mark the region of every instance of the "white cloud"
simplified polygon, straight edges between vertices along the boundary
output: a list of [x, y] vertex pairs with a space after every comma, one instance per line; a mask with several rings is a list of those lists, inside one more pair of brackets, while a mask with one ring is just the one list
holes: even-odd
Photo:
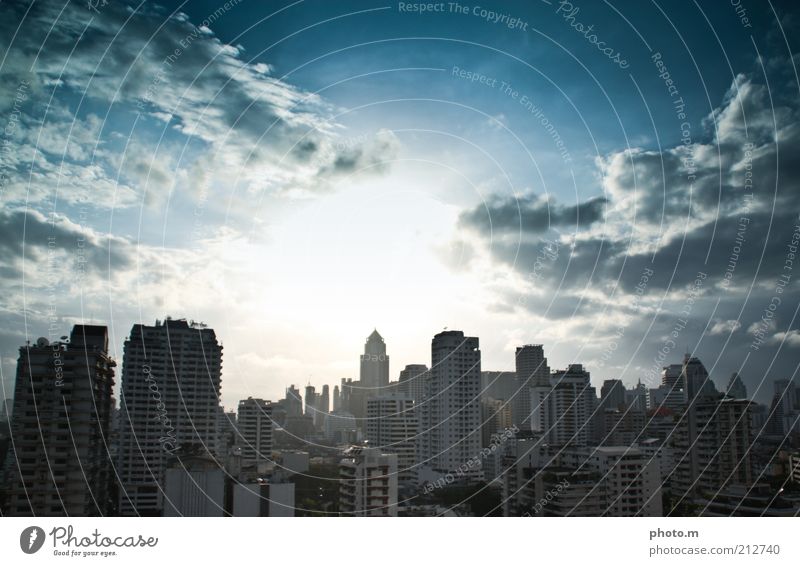
[[712, 335], [727, 335], [737, 331], [741, 328], [741, 323], [737, 320], [716, 320], [709, 330], [708, 333]]

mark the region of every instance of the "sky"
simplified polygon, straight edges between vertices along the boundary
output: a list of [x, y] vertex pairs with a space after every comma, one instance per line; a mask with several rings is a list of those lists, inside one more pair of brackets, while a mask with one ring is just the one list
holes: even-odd
[[420, 4], [343, 1], [51, 2], [0, 3], [0, 129], [0, 310], [0, 395], [11, 395], [19, 347], [41, 336], [57, 340], [79, 322], [109, 325], [113, 356], [120, 360], [131, 325], [172, 317], [206, 322], [224, 344], [222, 402], [229, 408], [248, 395], [277, 400], [289, 384], [332, 384], [358, 375], [358, 356], [374, 327], [386, 338], [393, 380], [406, 364], [430, 362], [430, 339], [445, 327], [480, 337], [484, 370], [513, 370], [516, 346], [541, 342], [552, 369], [583, 362], [598, 388], [606, 378], [657, 386], [660, 366], [680, 362], [686, 352], [700, 357], [721, 389], [736, 370], [756, 400], [769, 401], [773, 379], [795, 378], [800, 360], [800, 267], [795, 256], [800, 235], [800, 141], [797, 43], [800, 15], [791, 2], [620, 2], [510, 1]]

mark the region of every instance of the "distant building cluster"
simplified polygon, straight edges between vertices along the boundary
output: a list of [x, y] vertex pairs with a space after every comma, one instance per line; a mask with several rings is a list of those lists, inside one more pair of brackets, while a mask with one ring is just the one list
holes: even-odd
[[563, 369], [550, 369], [543, 345], [521, 345], [515, 351], [515, 371], [489, 371], [482, 369], [479, 339], [454, 330], [439, 332], [431, 341], [430, 364], [409, 364], [392, 380], [386, 342], [376, 329], [367, 337], [357, 375], [320, 388], [288, 386], [284, 398], [273, 401], [255, 397], [240, 400], [234, 412], [221, 405], [223, 347], [212, 328], [188, 320], [168, 318], [153, 325], [135, 324], [124, 344], [118, 403], [114, 398], [117, 363], [109, 356], [108, 330], [104, 326], [76, 325], [69, 336], [53, 343], [44, 338], [20, 347], [14, 396], [3, 404], [0, 425], [0, 509], [5, 516], [398, 516], [788, 516], [800, 514], [800, 390], [792, 380], [777, 380], [769, 407], [751, 401], [741, 376], [734, 373], [720, 391], [701, 361], [691, 354], [661, 370], [661, 384], [650, 389], [640, 382], [629, 388], [619, 379], [603, 380], [599, 396], [587, 368], [576, 362]]

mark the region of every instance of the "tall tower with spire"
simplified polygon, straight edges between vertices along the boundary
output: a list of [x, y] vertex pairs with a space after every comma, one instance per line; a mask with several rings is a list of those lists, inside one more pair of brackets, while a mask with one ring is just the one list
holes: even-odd
[[366, 389], [365, 394], [368, 396], [373, 396], [381, 393], [381, 388], [388, 386], [389, 380], [389, 357], [386, 353], [386, 345], [384, 340], [376, 329], [369, 336], [366, 341], [363, 355], [361, 355], [360, 364], [360, 384], [362, 388]]

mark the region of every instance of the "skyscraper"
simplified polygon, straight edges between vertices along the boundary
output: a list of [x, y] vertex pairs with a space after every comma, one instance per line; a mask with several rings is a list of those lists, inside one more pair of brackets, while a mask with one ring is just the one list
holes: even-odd
[[319, 398], [318, 407], [317, 407], [322, 413], [326, 413], [330, 411], [330, 392], [329, 385], [325, 384], [322, 388], [322, 392]]
[[747, 400], [719, 397], [700, 397], [688, 408], [677, 424], [672, 440], [675, 452], [676, 466], [671, 481], [673, 492], [682, 498], [686, 494], [712, 493], [731, 484], [751, 485], [753, 480], [752, 457], [752, 446], [754, 435], [752, 427], [751, 410], [753, 403]]
[[74, 325], [68, 342], [51, 342], [41, 337], [36, 344], [21, 347], [18, 361], [11, 426], [12, 442], [9, 456], [13, 463], [9, 467], [7, 516], [90, 516], [105, 515], [113, 511], [111, 484], [113, 472], [108, 439], [114, 402], [112, 395], [115, 361], [108, 355], [108, 334], [106, 326]]
[[415, 404], [419, 404], [423, 399], [424, 393], [425, 382], [428, 377], [428, 367], [423, 364], [409, 364], [399, 373], [398, 388], [400, 393], [409, 397], [413, 400]]
[[366, 439], [370, 447], [379, 448], [383, 453], [397, 454], [399, 480], [400, 484], [411, 485], [417, 477], [416, 468], [416, 445], [417, 421], [413, 402], [410, 397], [396, 394], [391, 394], [374, 397], [367, 400], [367, 408]]
[[604, 381], [601, 390], [601, 404], [604, 409], [619, 409], [624, 406], [626, 401], [625, 388], [622, 381], [618, 379], [610, 379]]
[[[481, 417], [480, 408], [481, 356], [478, 337], [465, 337], [463, 331], [447, 331], [437, 334], [432, 341], [432, 361], [430, 379], [426, 381], [425, 398], [421, 406], [420, 465], [428, 467], [435, 473], [441, 474], [454, 473], [478, 456], [481, 448]], [[481, 479], [482, 473], [478, 467], [469, 467], [466, 473], [458, 474], [461, 479]]]
[[340, 390], [338, 385], [335, 385], [333, 390], [332, 405], [333, 405], [332, 410], [335, 411], [342, 409], [341, 403]]
[[531, 416], [532, 411], [530, 389], [532, 387], [545, 385], [549, 384], [550, 371], [544, 354], [542, 345], [526, 345], [517, 348], [515, 354], [516, 376], [516, 390], [512, 404], [513, 420], [523, 430], [530, 430]]
[[168, 458], [182, 448], [199, 455], [203, 451], [216, 456], [222, 357], [222, 349], [213, 330], [199, 323], [168, 319], [153, 326], [135, 324], [124, 346], [120, 416], [119, 472], [121, 484], [120, 495], [120, 513], [124, 515], [160, 515], [163, 509], [165, 467]]
[[549, 385], [541, 385], [534, 387], [531, 393], [531, 405], [532, 409], [531, 426], [534, 431], [545, 435], [551, 444], [561, 446], [586, 446], [592, 435], [591, 420], [594, 413], [596, 398], [596, 391], [590, 384], [590, 375], [581, 364], [570, 364], [567, 370], [559, 370], [552, 374]]
[[305, 407], [304, 416], [313, 418], [316, 413], [317, 409], [317, 396], [316, 392], [315, 387], [311, 385], [307, 385], [305, 389]]
[[314, 423], [317, 430], [324, 430], [325, 424], [325, 420], [330, 410], [330, 400], [329, 385], [325, 384], [322, 388], [322, 392], [317, 399], [317, 411], [314, 416]]
[[364, 353], [360, 359], [360, 385], [367, 390], [366, 396], [376, 395], [381, 393], [380, 388], [388, 386], [389, 380], [389, 357], [386, 353], [386, 345], [383, 339], [376, 329], [374, 330], [367, 339], [365, 344]]
[[272, 419], [272, 407], [270, 401], [250, 397], [239, 402], [237, 420], [237, 437], [236, 442], [241, 450], [242, 465], [257, 465], [271, 461], [273, 424]]
[[287, 417], [298, 417], [302, 416], [303, 403], [301, 395], [298, 389], [292, 384], [286, 391], [285, 404]]
[[[662, 381], [661, 388], [663, 392], [661, 405], [666, 408], [676, 412], [680, 411], [685, 406], [687, 396], [682, 364], [672, 364], [662, 369]], [[653, 408], [659, 408], [658, 406]]]
[[685, 400], [688, 404], [699, 397], [715, 397], [717, 393], [715, 386], [702, 362], [697, 357], [692, 357], [687, 354], [682, 367], [681, 374], [686, 392]]
[[747, 390], [745, 385], [738, 373], [734, 372], [729, 380], [726, 391], [727, 395], [736, 399], [747, 399]]

